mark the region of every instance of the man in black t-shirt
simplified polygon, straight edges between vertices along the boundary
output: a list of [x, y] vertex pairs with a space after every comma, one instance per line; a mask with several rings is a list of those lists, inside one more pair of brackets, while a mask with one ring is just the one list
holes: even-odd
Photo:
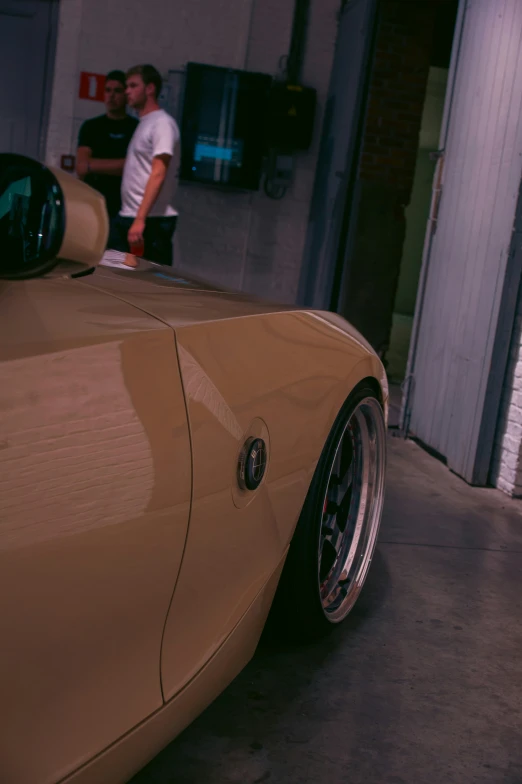
[[106, 76], [105, 91], [106, 114], [88, 120], [83, 123], [79, 133], [76, 168], [79, 177], [104, 195], [110, 218], [117, 216], [121, 208], [121, 181], [128, 145], [139, 121], [126, 113], [126, 97], [125, 93], [126, 83], [125, 74], [121, 71], [112, 71]]

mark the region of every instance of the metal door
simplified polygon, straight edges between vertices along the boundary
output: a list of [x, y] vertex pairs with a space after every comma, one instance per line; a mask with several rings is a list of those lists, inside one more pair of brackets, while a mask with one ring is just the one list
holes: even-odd
[[0, 0], [0, 68], [3, 75], [0, 81], [0, 151], [20, 153], [36, 158], [42, 157], [45, 130], [47, 103], [51, 66], [54, 53], [54, 36], [58, 4], [56, 0]]
[[340, 238], [353, 168], [356, 164], [357, 140], [365, 91], [366, 76], [375, 23], [377, 0], [347, 0], [341, 13], [333, 67], [323, 126], [323, 130], [303, 262], [298, 301], [304, 305], [328, 309], [330, 305]]
[[452, 469], [473, 484], [486, 484], [515, 311], [520, 273], [518, 255], [513, 253], [512, 236], [521, 175], [522, 147], [522, 4], [517, 0], [462, 0], [459, 10], [432, 207], [428, 228], [410, 355], [402, 421], [405, 429], [444, 456]]

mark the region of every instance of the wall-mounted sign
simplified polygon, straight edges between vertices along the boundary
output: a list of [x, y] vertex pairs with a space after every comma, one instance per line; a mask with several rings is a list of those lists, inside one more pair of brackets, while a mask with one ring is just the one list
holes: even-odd
[[87, 72], [81, 72], [80, 79], [79, 98], [89, 100], [103, 102], [104, 98], [104, 92], [106, 75]]

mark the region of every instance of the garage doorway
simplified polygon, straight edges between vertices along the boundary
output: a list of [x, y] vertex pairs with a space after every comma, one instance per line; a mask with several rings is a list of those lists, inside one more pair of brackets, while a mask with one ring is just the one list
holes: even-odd
[[50, 100], [58, 15], [58, 0], [0, 0], [0, 69], [4, 75], [0, 82], [0, 151], [16, 153], [43, 160]]
[[405, 210], [406, 229], [393, 312], [393, 318], [389, 344], [385, 357], [390, 380], [401, 384], [405, 377], [426, 234], [432, 200], [432, 196], [439, 153], [438, 149], [442, 126], [448, 81], [449, 67], [456, 20], [458, 2], [448, 2], [441, 6], [436, 16], [433, 45], [426, 88], [410, 203]]
[[406, 225], [405, 237], [393, 313], [393, 318], [389, 349], [386, 354], [387, 369], [391, 380], [402, 382], [405, 377], [419, 280], [421, 269], [426, 228], [431, 204], [433, 183], [437, 164], [438, 139], [440, 134], [448, 75], [447, 67], [431, 66], [429, 74], [425, 104], [413, 184], [411, 200], [405, 211]]
[[[336, 258], [329, 256], [329, 264], [335, 267], [329, 302], [324, 298], [324, 306], [341, 314], [365, 336], [385, 362], [391, 379], [399, 384], [404, 379], [425, 234], [429, 216], [432, 188], [446, 89], [446, 84], [457, 18], [458, 0], [426, 0], [422, 3], [411, 3], [400, 0], [380, 0], [372, 56], [369, 66], [367, 97], [363, 104], [363, 128], [355, 155], [356, 173], [344, 202], [341, 238]], [[313, 271], [318, 279], [326, 280], [319, 266]]]

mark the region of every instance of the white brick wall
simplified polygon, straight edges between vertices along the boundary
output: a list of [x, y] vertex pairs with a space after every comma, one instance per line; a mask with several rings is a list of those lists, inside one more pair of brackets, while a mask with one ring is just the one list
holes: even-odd
[[[77, 99], [80, 70], [104, 73], [113, 68], [126, 68], [140, 62], [152, 62], [162, 73], [181, 68], [190, 60], [275, 74], [281, 57], [288, 53], [295, 0], [169, 0], [67, 0], [60, 4], [60, 24], [47, 148], [47, 162], [57, 165], [61, 155], [75, 150], [78, 127], [83, 120], [103, 111], [103, 105]], [[281, 300], [294, 301], [297, 290], [317, 158], [322, 117], [333, 57], [340, 0], [312, 0], [311, 13], [303, 81], [318, 90], [319, 109], [313, 149], [297, 158], [295, 183], [283, 201], [271, 201], [261, 191], [253, 194], [229, 193], [197, 185], [181, 185], [178, 191], [179, 224], [175, 244], [175, 264], [182, 272], [191, 272], [220, 284]]]
[[499, 420], [492, 469], [491, 481], [496, 487], [513, 496], [522, 496], [522, 299], [519, 303], [519, 310], [514, 326], [511, 350]]

